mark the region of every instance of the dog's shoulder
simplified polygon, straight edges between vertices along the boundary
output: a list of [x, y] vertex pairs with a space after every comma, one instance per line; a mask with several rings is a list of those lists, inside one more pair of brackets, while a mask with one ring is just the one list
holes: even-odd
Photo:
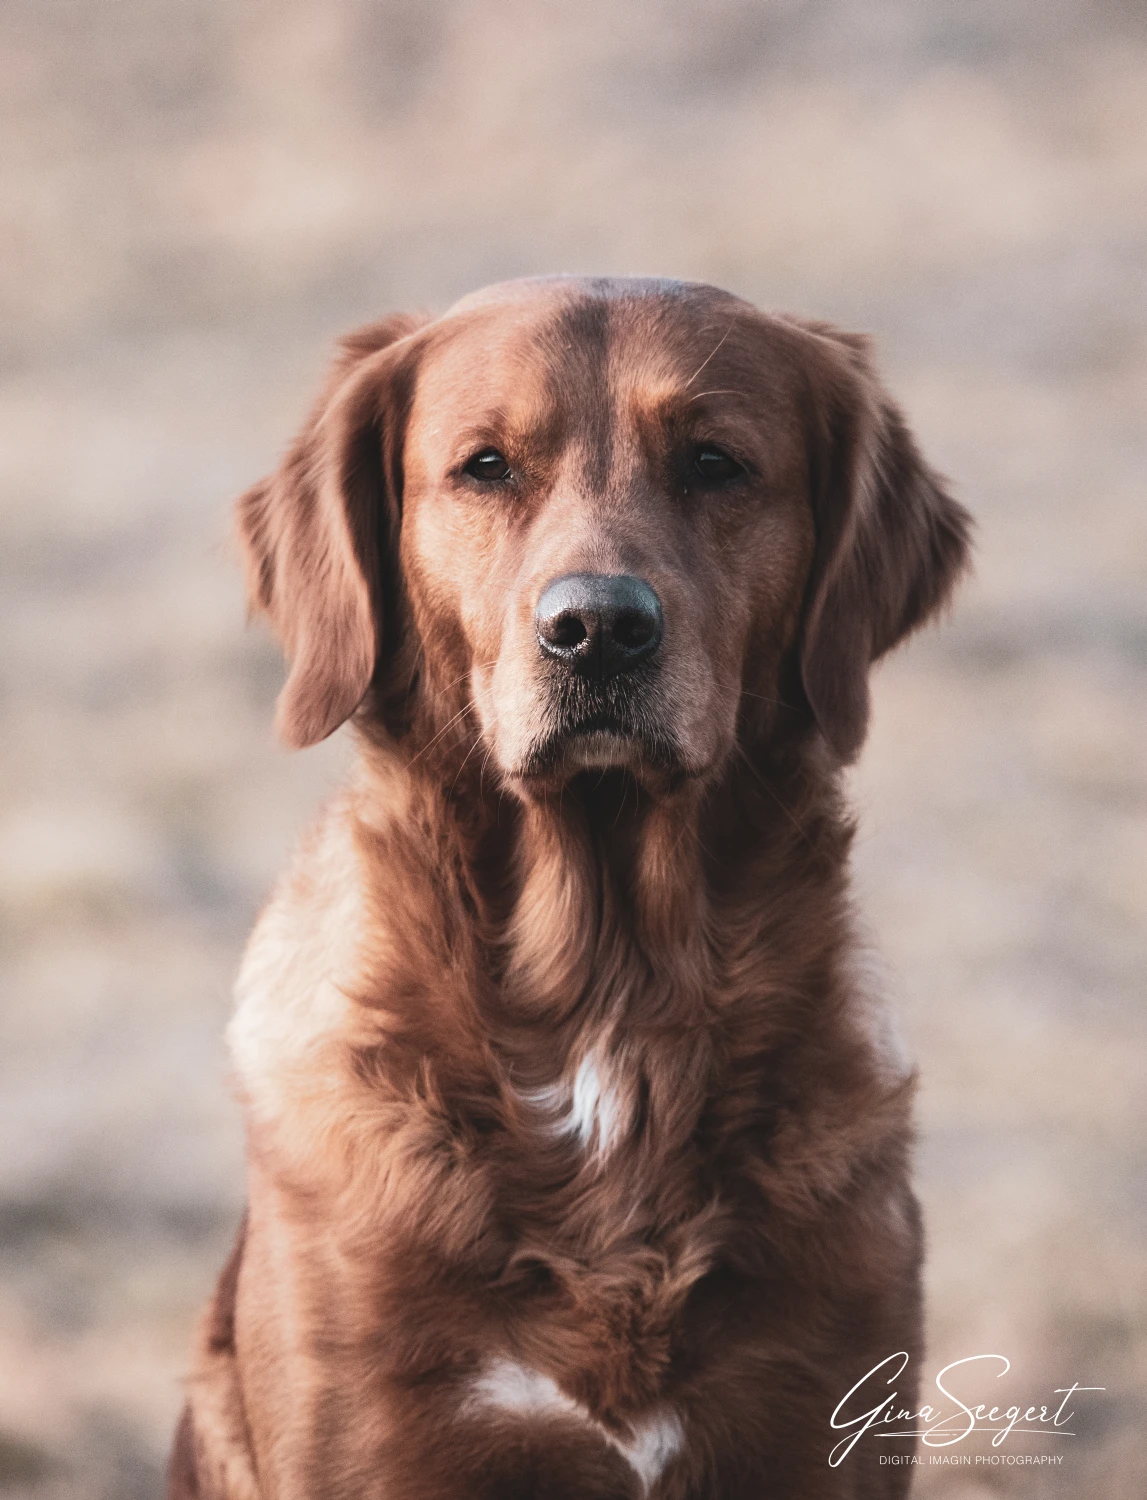
[[342, 1046], [353, 1026], [357, 1008], [352, 1000], [359, 978], [367, 917], [367, 897], [351, 799], [345, 794], [330, 803], [298, 846], [249, 939], [235, 988], [236, 1007], [227, 1034], [237, 1086], [255, 1122], [270, 1126], [298, 1112], [302, 1099], [334, 1084], [331, 1070], [342, 1070]]

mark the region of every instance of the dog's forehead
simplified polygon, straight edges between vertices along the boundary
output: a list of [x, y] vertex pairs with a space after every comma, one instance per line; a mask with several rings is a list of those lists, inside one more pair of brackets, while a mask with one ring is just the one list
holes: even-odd
[[698, 394], [717, 375], [736, 366], [741, 386], [767, 375], [769, 332], [774, 323], [738, 297], [705, 284], [636, 278], [591, 279], [554, 276], [503, 283], [464, 298], [426, 331], [417, 381], [416, 410], [429, 419], [477, 420], [483, 411], [495, 410], [522, 427], [545, 421], [556, 409], [597, 399], [636, 398], [643, 405]]

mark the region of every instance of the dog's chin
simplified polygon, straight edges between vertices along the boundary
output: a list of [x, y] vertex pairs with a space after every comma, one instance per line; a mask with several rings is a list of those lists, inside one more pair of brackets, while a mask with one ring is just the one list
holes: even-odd
[[644, 761], [644, 748], [637, 738], [609, 729], [594, 729], [572, 735], [565, 746], [564, 760], [572, 770], [637, 770]]

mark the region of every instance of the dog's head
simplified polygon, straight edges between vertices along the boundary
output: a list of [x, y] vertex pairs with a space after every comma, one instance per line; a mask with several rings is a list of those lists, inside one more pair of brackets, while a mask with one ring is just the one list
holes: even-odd
[[966, 560], [969, 519], [922, 460], [904, 423], [872, 371], [865, 340], [818, 324], [767, 315], [711, 286], [656, 281], [555, 278], [508, 283], [466, 299], [437, 321], [389, 320], [348, 339], [322, 399], [278, 472], [239, 501], [252, 602], [271, 616], [292, 662], [277, 716], [282, 737], [297, 747], [319, 741], [354, 712], [380, 717], [395, 653], [403, 655], [402, 690], [429, 707], [423, 723], [467, 712], [504, 777], [520, 787], [563, 780], [590, 766], [703, 777], [716, 773], [740, 737], [769, 734], [780, 714], [818, 729], [841, 763], [854, 759], [866, 734], [869, 665], [941, 605]]

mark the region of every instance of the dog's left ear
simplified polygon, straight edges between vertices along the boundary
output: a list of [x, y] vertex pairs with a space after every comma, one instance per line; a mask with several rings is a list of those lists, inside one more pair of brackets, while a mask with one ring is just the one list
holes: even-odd
[[368, 691], [381, 648], [383, 551], [397, 523], [399, 453], [401, 342], [425, 320], [402, 316], [368, 327], [344, 340], [323, 394], [277, 471], [245, 493], [237, 503], [237, 529], [245, 557], [250, 608], [270, 617], [290, 662], [290, 673], [277, 704], [276, 723], [281, 738], [294, 749], [312, 745], [326, 737], [352, 714]]
[[869, 714], [868, 667], [943, 606], [968, 561], [971, 518], [922, 458], [902, 416], [872, 370], [868, 340], [821, 323], [793, 321], [815, 340], [810, 401], [809, 469], [816, 530], [815, 554], [804, 606], [800, 665], [805, 695], [822, 733], [842, 764], [854, 761], [864, 742]]

